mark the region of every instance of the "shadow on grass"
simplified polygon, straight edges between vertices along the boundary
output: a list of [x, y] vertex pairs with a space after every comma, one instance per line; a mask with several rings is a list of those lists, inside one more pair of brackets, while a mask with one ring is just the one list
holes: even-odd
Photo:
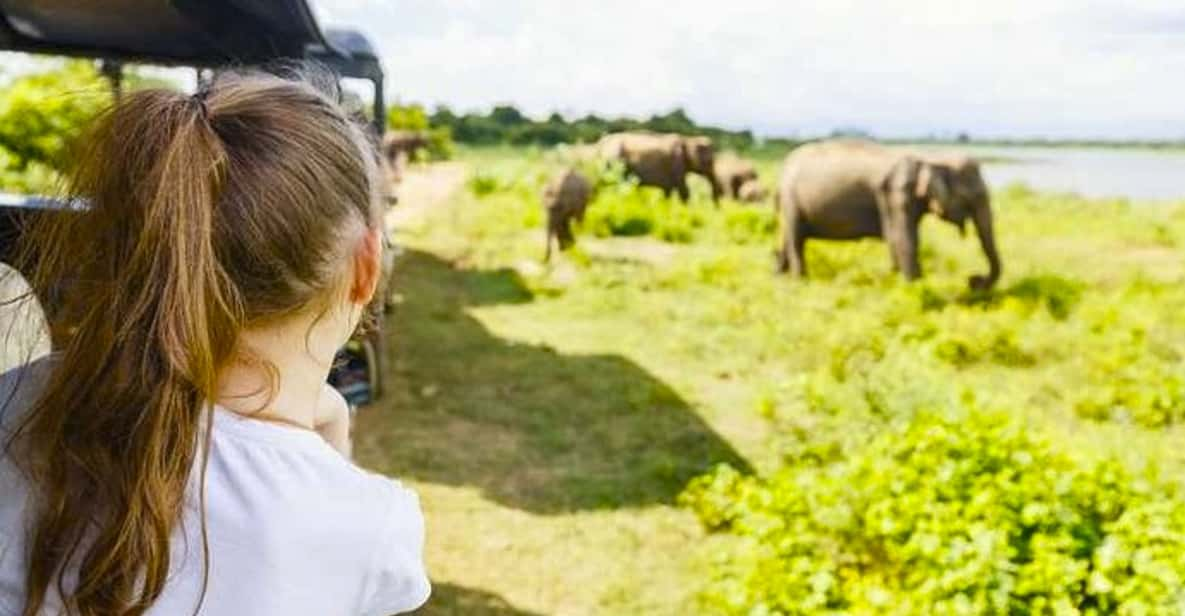
[[429, 253], [410, 251], [402, 257], [393, 278], [403, 300], [388, 317], [388, 390], [382, 401], [360, 414], [355, 437], [358, 456], [365, 465], [398, 476], [448, 485], [477, 487], [488, 500], [540, 514], [671, 502], [689, 479], [721, 461], [745, 470], [749, 466], [672, 389], [629, 360], [617, 355], [574, 356], [561, 354], [545, 346], [518, 343], [495, 336], [465, 310], [472, 306], [530, 302], [532, 296], [512, 270], [477, 271], [459, 269]]
[[432, 594], [428, 602], [421, 608], [412, 613], [418, 616], [536, 616], [537, 613], [518, 609], [497, 595], [486, 591], [471, 589], [451, 584], [433, 584]]

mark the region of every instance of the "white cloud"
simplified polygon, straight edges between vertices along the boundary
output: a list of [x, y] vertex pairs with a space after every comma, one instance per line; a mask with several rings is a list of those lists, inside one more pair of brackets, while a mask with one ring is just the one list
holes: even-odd
[[[552, 112], [644, 115], [683, 106], [696, 120], [778, 134], [820, 134], [838, 127], [867, 129], [881, 135], [949, 134], [965, 130], [977, 135], [1184, 138], [1185, 130], [1185, 6], [1178, 0], [829, 0], [685, 0], [677, 3], [659, 0], [312, 0], [322, 24], [360, 27], [378, 45], [388, 76], [389, 94], [396, 99], [447, 104], [456, 109], [481, 109], [508, 101], [537, 116]], [[2, 61], [9, 75], [18, 72], [10, 54]]]
[[951, 133], [966, 130], [976, 134], [1185, 138], [1185, 12], [1176, 1], [1000, 0], [989, 2], [914, 0], [897, 2], [746, 0], [671, 3], [654, 0], [609, 0], [602, 2], [423, 0], [319, 0], [327, 19], [360, 26], [379, 43], [396, 97], [469, 109], [510, 101], [536, 115], [551, 111], [646, 114], [683, 105], [698, 120], [756, 128], [759, 132], [813, 134], [839, 127], [862, 127], [881, 134]]

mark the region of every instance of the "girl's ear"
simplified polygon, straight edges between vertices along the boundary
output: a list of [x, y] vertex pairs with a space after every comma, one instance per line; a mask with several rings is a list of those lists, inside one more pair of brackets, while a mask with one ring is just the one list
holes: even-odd
[[353, 280], [351, 286], [349, 297], [350, 301], [357, 304], [366, 304], [370, 302], [376, 291], [381, 275], [382, 245], [380, 230], [376, 228], [368, 230], [356, 246], [354, 254]]

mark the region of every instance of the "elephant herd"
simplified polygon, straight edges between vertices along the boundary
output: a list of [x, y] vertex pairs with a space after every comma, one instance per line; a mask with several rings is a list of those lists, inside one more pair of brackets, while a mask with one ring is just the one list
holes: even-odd
[[[892, 267], [910, 281], [922, 276], [919, 260], [919, 226], [924, 215], [933, 214], [963, 230], [970, 219], [990, 268], [987, 274], [970, 276], [968, 285], [975, 290], [990, 289], [1000, 277], [1002, 267], [996, 244], [988, 189], [975, 159], [963, 156], [936, 156], [859, 140], [840, 139], [806, 143], [787, 154], [773, 198], [780, 229], [776, 249], [778, 271], [801, 277], [808, 275], [804, 249], [807, 239], [851, 240], [877, 237], [887, 243]], [[686, 201], [689, 196], [686, 174], [699, 174], [711, 184], [714, 201], [723, 196], [745, 202], [760, 202], [770, 199], [752, 163], [732, 156], [717, 157], [710, 138], [645, 132], [607, 134], [594, 147], [600, 159], [622, 162], [626, 173], [644, 186], [652, 186]], [[590, 182], [578, 172], [569, 168], [550, 180], [542, 193], [547, 221], [547, 260], [554, 239], [562, 251], [574, 243], [570, 223], [582, 218], [593, 191]]]

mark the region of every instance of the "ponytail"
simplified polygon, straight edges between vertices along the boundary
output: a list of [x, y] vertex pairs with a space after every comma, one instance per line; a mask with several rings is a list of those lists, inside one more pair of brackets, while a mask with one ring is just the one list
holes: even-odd
[[[39, 498], [31, 542], [24, 616], [37, 615], [54, 583], [68, 612], [85, 615], [140, 615], [163, 591], [170, 566], [170, 533], [179, 524], [190, 474], [198, 455], [208, 403], [215, 398], [217, 371], [232, 351], [243, 313], [216, 255], [212, 239], [219, 193], [226, 176], [227, 154], [212, 127], [204, 101], [169, 91], [135, 92], [97, 121], [79, 154], [69, 191], [89, 204], [77, 215], [56, 217], [28, 233], [27, 256], [39, 245], [31, 286], [40, 295], [65, 280], [70, 286], [52, 327], [74, 332], [55, 358], [51, 377], [16, 435]], [[62, 588], [62, 570], [78, 570], [75, 588]]]

